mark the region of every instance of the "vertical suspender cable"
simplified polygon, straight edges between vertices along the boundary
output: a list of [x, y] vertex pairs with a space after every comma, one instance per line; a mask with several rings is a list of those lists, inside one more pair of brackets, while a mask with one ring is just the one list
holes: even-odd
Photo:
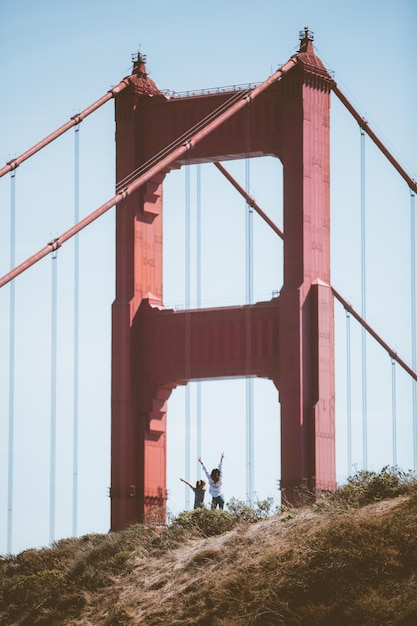
[[[361, 301], [362, 305], [361, 312], [362, 317], [366, 320], [366, 242], [365, 198], [365, 133], [361, 127], [361, 174], [360, 178], [361, 230]], [[362, 408], [363, 430], [363, 468], [367, 469], [368, 464], [367, 455], [368, 450], [367, 439], [367, 373], [366, 350], [366, 330], [362, 326]]]
[[[246, 433], [247, 495], [248, 502], [253, 502], [254, 498], [254, 436], [253, 413], [254, 398], [253, 395], [253, 378], [246, 378]], [[246, 201], [246, 304], [249, 305], [253, 303], [253, 209]], [[251, 338], [250, 309], [248, 306], [246, 336], [246, 357], [250, 365], [251, 353]], [[245, 183], [246, 191], [249, 195], [250, 189], [250, 162], [248, 157], [245, 163]]]
[[[78, 533], [78, 438], [79, 416], [79, 233], [74, 236], [74, 336], [73, 357], [74, 361], [73, 368], [73, 478], [72, 533], [75, 538]], [[76, 125], [74, 135], [74, 223], [78, 223], [79, 217], [79, 125]]]
[[[190, 287], [191, 283], [190, 274], [190, 185], [190, 166], [187, 165], [185, 171], [185, 300], [186, 316], [185, 341], [186, 377], [189, 369], [190, 347], [190, 319], [189, 315], [190, 303]], [[188, 482], [190, 481], [190, 383], [188, 382], [186, 386], [185, 428], [185, 477]], [[190, 505], [190, 490], [186, 488], [186, 508], [188, 509]]]
[[51, 386], [50, 409], [50, 514], [49, 537], [51, 543], [54, 540], [55, 534], [55, 506], [56, 484], [56, 375], [57, 353], [57, 252], [56, 250], [51, 253], [52, 266], [51, 283]]
[[349, 311], [346, 311], [346, 348], [347, 370], [347, 383], [346, 381], [347, 389], [347, 460], [348, 476], [352, 475], [352, 427], [351, 404], [351, 347], [350, 324], [351, 315]]
[[[8, 443], [8, 503], [7, 526], [7, 550], [10, 555], [12, 551], [13, 521], [14, 472], [14, 409], [15, 387], [15, 284], [13, 280], [10, 284], [10, 318], [9, 323], [10, 327], [9, 344], [9, 420]], [[16, 197], [15, 172], [11, 172], [10, 228], [10, 266], [12, 269], [15, 265], [15, 213]]]
[[394, 358], [391, 358], [392, 372], [392, 451], [393, 465], [396, 466], [397, 464], [397, 436], [396, 403], [396, 363]]
[[[196, 301], [197, 308], [201, 308], [201, 165], [197, 163], [196, 178], [196, 260]], [[197, 380], [196, 394], [197, 430], [196, 434], [197, 438], [197, 458], [200, 458], [202, 454], [202, 438], [201, 415], [201, 382]], [[201, 464], [197, 461], [197, 474], [200, 479], [201, 474]]]
[[[417, 331], [416, 326], [417, 322], [416, 309], [416, 230], [415, 207], [415, 194], [410, 188], [410, 220], [411, 242], [411, 328], [412, 350], [412, 367], [415, 372], [417, 369]], [[413, 421], [413, 453], [414, 471], [417, 471], [417, 383], [414, 379], [412, 382], [412, 399]]]

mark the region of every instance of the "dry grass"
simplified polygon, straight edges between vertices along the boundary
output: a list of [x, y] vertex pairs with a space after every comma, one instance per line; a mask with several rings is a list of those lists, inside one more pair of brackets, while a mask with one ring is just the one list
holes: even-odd
[[417, 624], [417, 481], [395, 469], [384, 468], [379, 474], [362, 473], [333, 495], [324, 498], [314, 507], [284, 511], [268, 517], [265, 508], [254, 512], [236, 503], [230, 507], [234, 514], [217, 511], [185, 512], [162, 531], [152, 526], [133, 526], [124, 532], [65, 540], [46, 550], [31, 550], [1, 559], [0, 625], [70, 624], [74, 626], [188, 625], [215, 626], [281, 625], [413, 625]]

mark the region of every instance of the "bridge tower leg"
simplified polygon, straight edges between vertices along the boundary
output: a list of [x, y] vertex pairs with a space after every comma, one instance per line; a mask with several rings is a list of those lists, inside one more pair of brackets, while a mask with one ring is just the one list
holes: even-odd
[[298, 56], [301, 61], [285, 78], [282, 114], [282, 156], [284, 179], [284, 283], [280, 296], [279, 355], [279, 384], [281, 411], [281, 487], [283, 500], [296, 505], [316, 489], [330, 490], [335, 488], [334, 372], [334, 322], [333, 297], [330, 285], [330, 168], [329, 142], [330, 88], [322, 79], [321, 61], [315, 57], [310, 33], [306, 30]]
[[[133, 320], [143, 300], [148, 298], [161, 304], [162, 298], [162, 183], [165, 174], [161, 172], [118, 206], [116, 212], [116, 296], [112, 308], [112, 422], [111, 445], [111, 528], [116, 531], [134, 522], [140, 522], [153, 505], [164, 506], [166, 501], [166, 452], [165, 409], [167, 396], [161, 400], [161, 393], [157, 391], [156, 398], [150, 384], [140, 378], [135, 366], [136, 357], [133, 351]], [[144, 93], [151, 95], [159, 93], [153, 82], [148, 77], [142, 60], [138, 57], [129, 86], [116, 101], [116, 184], [123, 188], [123, 179], [131, 174], [145, 159], [141, 149], [142, 118], [136, 110]], [[152, 430], [147, 427], [156, 414], [158, 426]]]

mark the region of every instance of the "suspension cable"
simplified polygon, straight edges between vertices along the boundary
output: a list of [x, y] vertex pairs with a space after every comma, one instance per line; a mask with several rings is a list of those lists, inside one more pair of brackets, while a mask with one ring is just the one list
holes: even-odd
[[[411, 329], [412, 351], [412, 366], [415, 371], [417, 368], [417, 332], [416, 325], [417, 321], [416, 310], [416, 230], [415, 207], [415, 194], [410, 188], [410, 214], [411, 260]], [[413, 433], [413, 451], [414, 471], [417, 471], [417, 383], [414, 381], [412, 388]]]
[[[360, 172], [360, 195], [361, 217], [361, 312], [363, 319], [366, 319], [366, 227], [365, 204], [365, 134], [362, 128], [360, 128], [360, 143], [361, 149]], [[366, 470], [368, 466], [367, 454], [368, 450], [367, 437], [367, 360], [366, 356], [367, 338], [365, 329], [362, 326], [362, 409], [363, 431], [363, 466]]]
[[[13, 525], [14, 476], [14, 411], [15, 389], [15, 283], [10, 284], [9, 317], [9, 324], [10, 328], [9, 341], [9, 421], [8, 444], [8, 504], [7, 527], [7, 550], [10, 555], [12, 551]], [[12, 172], [10, 180], [11, 184], [10, 197], [10, 267], [13, 268], [15, 264], [16, 230], [16, 187], [15, 172]]]
[[[201, 308], [201, 235], [202, 231], [201, 226], [201, 164], [197, 164], [196, 183], [196, 268], [196, 302], [197, 308]], [[197, 419], [196, 436], [197, 459], [201, 458], [202, 452], [202, 426], [201, 409], [202, 405], [201, 400], [201, 382], [199, 379], [196, 384], [196, 414]], [[197, 475], [199, 479], [201, 475], [201, 465], [197, 460]]]
[[[247, 483], [247, 499], [251, 504], [254, 499], [254, 382], [252, 377], [246, 377], [246, 445]], [[253, 304], [253, 208], [246, 200], [245, 204], [246, 222], [246, 304], [249, 305]], [[246, 354], [248, 370], [250, 366], [251, 354], [251, 333], [250, 306], [247, 306], [246, 333]], [[246, 194], [249, 195], [250, 189], [250, 158], [245, 158], [245, 184]], [[250, 109], [248, 109], [246, 120], [246, 153], [249, 154], [250, 142]]]
[[98, 100], [88, 107], [79, 113], [71, 117], [69, 121], [50, 134], [42, 140], [16, 158], [8, 162], [4, 167], [0, 169], [0, 177], [13, 170], [19, 166], [24, 161], [46, 146], [74, 126], [78, 125], [84, 119], [112, 98], [119, 94], [123, 89], [129, 85], [129, 78], [124, 78], [120, 83], [110, 90]]
[[[73, 371], [73, 474], [72, 533], [75, 538], [78, 534], [78, 445], [79, 423], [79, 320], [80, 316], [79, 299], [79, 233], [74, 236], [74, 317], [73, 340], [74, 344], [73, 349], [74, 356]], [[76, 125], [74, 135], [74, 222], [77, 223], [79, 219], [79, 203], [80, 199], [79, 188], [79, 179], [80, 171], [79, 154], [80, 126]]]
[[[186, 330], [185, 340], [186, 379], [188, 375], [190, 367], [190, 315], [191, 281], [190, 271], [191, 265], [190, 259], [191, 247], [190, 224], [190, 188], [191, 184], [190, 177], [190, 166], [185, 167], [185, 310]], [[190, 384], [188, 381], [185, 391], [186, 395], [185, 418], [185, 478], [190, 483], [190, 451], [191, 447], [190, 434], [190, 415], [191, 411], [190, 402]], [[190, 489], [186, 489], [186, 508], [188, 509], [190, 505]]]
[[396, 363], [395, 359], [391, 358], [391, 363], [392, 385], [391, 383], [392, 391], [392, 451], [393, 465], [396, 466], [397, 464], [397, 433], [396, 394]]
[[346, 310], [346, 374], [347, 380], [346, 382], [347, 394], [347, 453], [348, 457], [347, 462], [348, 472], [348, 476], [350, 476], [352, 471], [352, 423], [351, 400], [352, 393], [351, 388], [351, 335], [350, 312]]
[[56, 415], [57, 403], [56, 398], [57, 382], [57, 378], [56, 374], [57, 370], [57, 252], [56, 250], [51, 253], [52, 266], [51, 281], [51, 386], [50, 409], [50, 510], [49, 539], [51, 544], [55, 537], [56, 481]]

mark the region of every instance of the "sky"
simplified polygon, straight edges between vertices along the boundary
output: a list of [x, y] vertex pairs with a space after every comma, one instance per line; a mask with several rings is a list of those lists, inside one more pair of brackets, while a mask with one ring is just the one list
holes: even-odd
[[[340, 88], [413, 178], [417, 178], [416, 59], [413, 41], [417, 23], [417, 4], [412, 0], [337, 3], [329, 0], [286, 2], [279, 0], [190, 2], [110, 0], [61, 2], [26, 0], [2, 4], [0, 24], [0, 80], [3, 87], [0, 121], [0, 166], [14, 158], [103, 95], [132, 70], [131, 56], [139, 50], [147, 57], [147, 70], [159, 88], [178, 92], [263, 81], [299, 49], [299, 31], [306, 26], [314, 33], [314, 48]], [[51, 415], [51, 287], [53, 266], [57, 271], [56, 466], [53, 540], [73, 534], [73, 286], [74, 244], [68, 241], [53, 261], [49, 256], [15, 280], [15, 390], [13, 432], [13, 500], [10, 514], [8, 496], [10, 458], [9, 385], [10, 286], [0, 288], [0, 553], [7, 553], [12, 533], [12, 553], [51, 544], [50, 467]], [[77, 534], [109, 531], [111, 306], [114, 296], [114, 208], [80, 234], [80, 369]], [[370, 141], [366, 139], [366, 315], [369, 322], [410, 365], [411, 357], [410, 191]], [[16, 264], [26, 259], [74, 223], [74, 133], [73, 129], [17, 169], [15, 180], [16, 218]], [[332, 285], [360, 312], [361, 308], [360, 132], [357, 125], [333, 94], [331, 113], [331, 203]], [[202, 246], [202, 307], [245, 303], [245, 203], [212, 165], [201, 166]], [[392, 398], [392, 366], [390, 358], [372, 341], [367, 339], [367, 468], [377, 470], [393, 461], [393, 412], [396, 419], [397, 463], [403, 469], [413, 468], [411, 381], [395, 366], [395, 403]], [[215, 466], [224, 451], [225, 498], [246, 499], [246, 380], [208, 381], [201, 384], [202, 456], [207, 467]], [[348, 467], [347, 416], [346, 313], [336, 302], [336, 414], [337, 480], [341, 484], [354, 470], [364, 468], [361, 328], [351, 320], [352, 467]], [[85, 216], [114, 195], [114, 104], [112, 100], [79, 126], [80, 168], [80, 215]], [[254, 380], [254, 482], [256, 498], [279, 498], [280, 459], [278, 392], [269, 380]], [[185, 266], [184, 253], [186, 177], [184, 168], [168, 175], [164, 184], [164, 302], [167, 307], [185, 306]], [[194, 383], [174, 390], [168, 404], [168, 509], [171, 516], [192, 504], [191, 495], [179, 480], [186, 468], [185, 407], [187, 392], [191, 406], [190, 480], [197, 480], [196, 415], [197, 387]], [[267, 299], [282, 286], [282, 243], [263, 222], [254, 216], [254, 301]], [[249, 163], [249, 190], [267, 214], [282, 228], [282, 196], [281, 163], [272, 159], [255, 159]], [[10, 269], [10, 226], [11, 180], [9, 174], [0, 180], [0, 275]], [[195, 234], [196, 168], [190, 168], [191, 232]], [[231, 172], [245, 185], [247, 169], [244, 161], [227, 164]], [[191, 304], [197, 296], [193, 263]], [[196, 253], [194, 237], [191, 246], [192, 260]]]

